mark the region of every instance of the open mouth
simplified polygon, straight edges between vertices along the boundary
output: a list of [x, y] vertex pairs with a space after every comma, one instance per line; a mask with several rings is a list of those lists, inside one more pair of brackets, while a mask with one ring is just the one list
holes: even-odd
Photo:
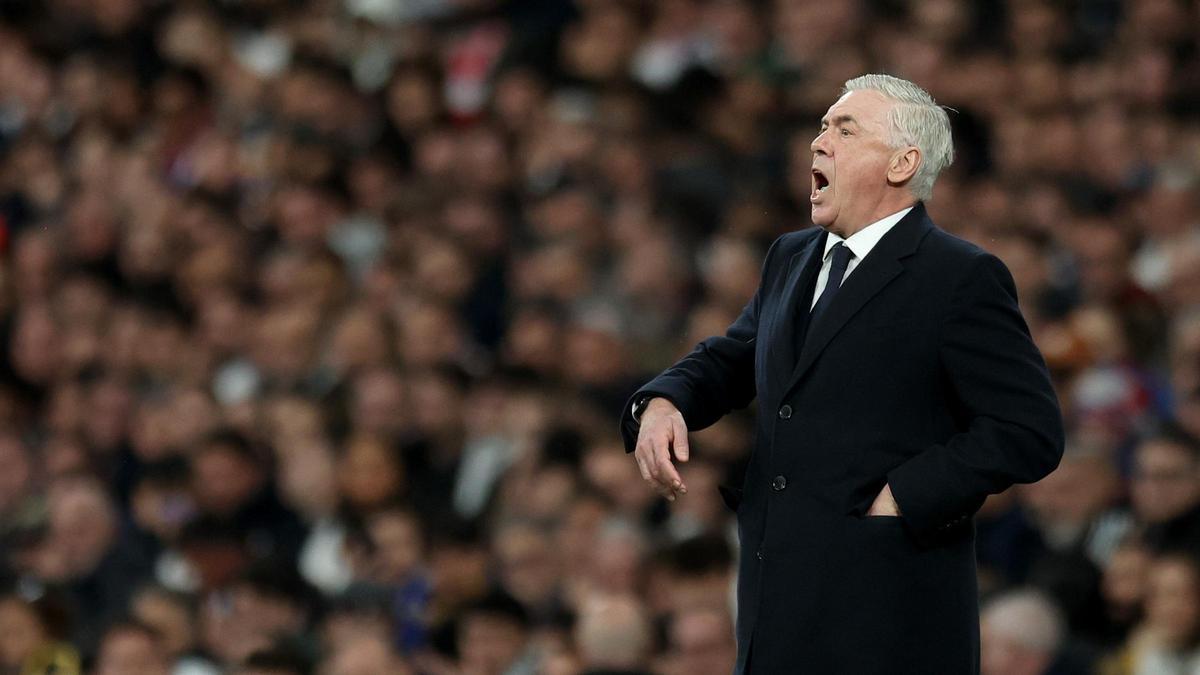
[[813, 177], [812, 182], [812, 196], [814, 197], [828, 189], [830, 185], [828, 178], [824, 175], [822, 171], [814, 168], [812, 172]]

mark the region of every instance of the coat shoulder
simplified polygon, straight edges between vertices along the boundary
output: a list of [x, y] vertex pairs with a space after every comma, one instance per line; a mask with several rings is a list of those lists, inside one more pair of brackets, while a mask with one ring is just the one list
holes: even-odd
[[921, 252], [937, 258], [938, 266], [948, 273], [948, 277], [953, 278], [968, 273], [986, 260], [1004, 265], [995, 255], [974, 243], [947, 232], [935, 226], [930, 231], [922, 243]]
[[772, 245], [772, 248], [777, 248], [782, 253], [793, 253], [797, 252], [814, 239], [820, 236], [823, 232], [822, 228], [815, 226], [811, 226], [803, 229], [788, 232], [778, 237]]
[[768, 268], [773, 264], [777, 264], [781, 261], [786, 262], [802, 250], [811, 242], [823, 233], [822, 229], [814, 226], [785, 233], [776, 238], [768, 250], [763, 267]]

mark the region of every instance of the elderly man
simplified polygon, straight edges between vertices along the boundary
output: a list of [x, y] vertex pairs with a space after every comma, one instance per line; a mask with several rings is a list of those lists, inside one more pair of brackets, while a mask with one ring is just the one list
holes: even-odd
[[1064, 639], [1065, 623], [1057, 606], [1037, 590], [1019, 589], [992, 598], [982, 610], [982, 675], [1044, 675], [1050, 671]]
[[767, 253], [758, 290], [724, 335], [710, 338], [633, 395], [621, 420], [627, 451], [634, 452], [643, 477], [672, 500], [688, 491], [673, 463], [688, 460], [687, 430], [701, 429], [757, 397], [759, 411], [755, 443], [742, 488], [722, 491], [737, 517], [740, 540], [736, 673], [961, 674], [980, 672], [979, 625], [972, 516], [989, 494], [1041, 478], [1056, 467], [1063, 449], [1062, 417], [1042, 358], [1029, 336], [1009, 272], [996, 257], [933, 226], [924, 207], [939, 172], [953, 160], [948, 115], [914, 83], [884, 75], [866, 75], [848, 81], [812, 143], [811, 228], [781, 236]]

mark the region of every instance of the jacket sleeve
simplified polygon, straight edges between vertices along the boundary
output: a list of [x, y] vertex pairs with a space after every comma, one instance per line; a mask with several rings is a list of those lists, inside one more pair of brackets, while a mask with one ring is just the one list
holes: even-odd
[[1043, 358], [1036, 347], [1018, 307], [1014, 283], [1008, 269], [993, 254], [981, 253], [956, 289], [941, 333], [940, 360], [952, 405], [962, 412], [968, 426], [944, 444], [931, 446], [889, 472], [887, 480], [905, 523], [920, 537], [936, 535], [969, 519], [989, 494], [1001, 492], [1013, 484], [1035, 482], [1057, 468], [1063, 452], [1064, 434], [1060, 409]]
[[638, 390], [625, 405], [621, 420], [621, 430], [627, 454], [634, 451], [639, 431], [639, 423], [632, 418], [633, 404], [645, 395], [669, 399], [682, 414], [689, 431], [700, 430], [714, 423], [731, 410], [746, 407], [756, 395], [754, 364], [761, 298], [774, 251], [778, 248], [781, 237], [772, 244], [764, 260], [759, 287], [736, 320], [729, 326], [724, 335], [710, 337], [700, 342], [690, 353]]

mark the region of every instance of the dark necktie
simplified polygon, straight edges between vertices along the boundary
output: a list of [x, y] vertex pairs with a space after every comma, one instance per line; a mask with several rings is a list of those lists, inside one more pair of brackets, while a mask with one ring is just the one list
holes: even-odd
[[828, 278], [821, 295], [812, 309], [809, 318], [810, 327], [815, 324], [821, 315], [833, 301], [839, 290], [846, 272], [849, 260], [854, 254], [843, 242], [839, 242], [831, 248], [832, 258]]

